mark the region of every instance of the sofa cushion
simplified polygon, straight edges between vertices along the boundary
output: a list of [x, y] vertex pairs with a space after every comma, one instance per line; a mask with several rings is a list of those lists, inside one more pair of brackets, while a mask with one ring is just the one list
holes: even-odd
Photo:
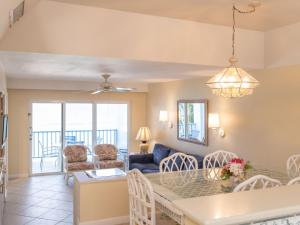
[[159, 171], [158, 167], [157, 169], [152, 169], [146, 168], [148, 169], [144, 169], [143, 172], [144, 174], [153, 173], [158, 173]]
[[135, 154], [129, 155], [129, 164], [136, 163], [153, 163], [153, 154], [151, 153], [149, 154]]
[[174, 154], [180, 152], [174, 149], [170, 149], [169, 155], [167, 156], [170, 156]]
[[155, 164], [159, 165], [162, 159], [166, 158], [169, 154], [171, 149], [168, 147], [161, 144], [155, 144], [153, 152], [153, 160]]
[[145, 172], [143, 171], [148, 171], [159, 172], [159, 166], [153, 163], [144, 163], [146, 164], [138, 163], [133, 163], [130, 165], [130, 169], [138, 169], [143, 173]]

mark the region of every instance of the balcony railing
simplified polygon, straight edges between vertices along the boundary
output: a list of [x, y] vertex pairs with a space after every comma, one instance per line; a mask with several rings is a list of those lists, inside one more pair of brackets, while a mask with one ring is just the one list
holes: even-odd
[[[62, 131], [37, 131], [32, 133], [32, 158], [40, 158], [45, 157], [45, 151], [47, 154], [47, 158], [53, 154], [55, 158], [55, 151], [57, 155], [58, 149], [62, 149], [61, 142], [61, 137]], [[64, 140], [65, 145], [76, 144], [80, 144], [85, 145], [92, 149], [92, 134], [92, 130], [68, 130], [70, 131], [65, 131]], [[96, 130], [96, 144], [113, 144], [118, 146], [118, 129], [109, 129], [107, 130]], [[127, 149], [120, 149], [121, 154], [127, 152]]]

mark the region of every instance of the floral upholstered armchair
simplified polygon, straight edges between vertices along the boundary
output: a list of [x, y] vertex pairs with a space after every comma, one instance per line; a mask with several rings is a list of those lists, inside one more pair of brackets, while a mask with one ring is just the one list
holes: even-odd
[[66, 146], [63, 153], [64, 163], [64, 170], [66, 182], [68, 185], [68, 183], [69, 178], [74, 174], [72, 173], [78, 171], [94, 169], [95, 167], [93, 162], [88, 162], [87, 159], [87, 151], [89, 151], [88, 147], [87, 147], [83, 145], [69, 145], [67, 146]]
[[100, 145], [95, 145], [93, 149], [94, 149], [93, 156], [93, 161], [96, 167], [100, 169], [117, 168], [124, 168], [124, 162], [120, 160], [117, 159], [118, 154], [118, 150], [115, 145], [109, 144], [98, 144]]

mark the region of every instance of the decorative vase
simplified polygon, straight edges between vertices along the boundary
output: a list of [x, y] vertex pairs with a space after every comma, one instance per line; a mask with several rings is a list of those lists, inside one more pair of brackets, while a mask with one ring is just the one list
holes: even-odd
[[239, 184], [245, 180], [245, 174], [244, 172], [238, 176], [231, 176], [230, 178], [231, 182], [233, 185], [233, 187], [235, 187]]

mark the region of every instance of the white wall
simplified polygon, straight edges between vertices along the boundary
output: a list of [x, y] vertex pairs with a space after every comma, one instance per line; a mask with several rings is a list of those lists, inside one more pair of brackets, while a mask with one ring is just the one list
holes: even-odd
[[[0, 44], [0, 50], [36, 52], [103, 57], [122, 58], [151, 61], [185, 63], [215, 66], [225, 66], [231, 53], [231, 27], [206, 24], [189, 21], [131, 13], [86, 6], [44, 0], [39, 3], [12, 28]], [[264, 64], [264, 32], [240, 29], [237, 36], [237, 53], [242, 66], [250, 68], [262, 68]]]
[[265, 67], [269, 68], [285, 66], [296, 65], [300, 65], [300, 23], [294, 24], [282, 27], [269, 31], [265, 33]]
[[[1, 0], [0, 3], [0, 41], [9, 28], [9, 14], [10, 10], [12, 10], [22, 2], [24, 0]], [[26, 0], [25, 9], [25, 13], [35, 5], [39, 0]]]
[[[184, 63], [217, 66], [223, 66], [227, 64], [227, 59], [231, 52], [231, 27], [206, 24], [189, 21], [153, 16], [79, 5], [70, 4], [52, 1], [27, 0], [25, 15], [5, 36], [0, 44], [0, 50], [38, 52], [77, 55], [134, 59], [153, 61]], [[300, 22], [265, 32], [261, 32], [241, 29], [237, 33], [237, 54], [240, 60], [240, 66], [247, 68], [269, 68], [300, 64]], [[0, 39], [8, 28], [8, 12], [22, 0], [1, 0], [0, 5]]]

